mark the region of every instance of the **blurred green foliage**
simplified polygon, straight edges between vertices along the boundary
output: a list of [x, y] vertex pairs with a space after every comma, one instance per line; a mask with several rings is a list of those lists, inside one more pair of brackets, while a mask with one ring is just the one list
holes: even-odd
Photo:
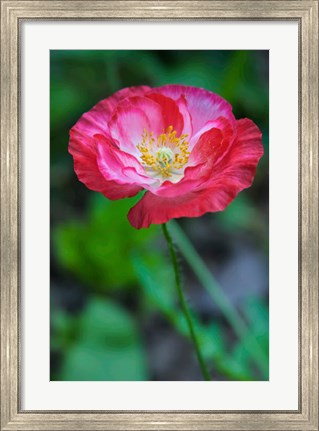
[[67, 352], [58, 375], [59, 380], [78, 381], [122, 380], [131, 381], [147, 379], [147, 370], [145, 364], [145, 357], [138, 332], [134, 321], [129, 313], [125, 309], [114, 302], [92, 297], [80, 315], [71, 317], [60, 311], [52, 316], [55, 326], [55, 331], [51, 341], [53, 347]]
[[[52, 50], [50, 56], [51, 222], [51, 380], [146, 380], [154, 378], [146, 334], [158, 313], [166, 318], [176, 336], [188, 340], [189, 336], [186, 324], [178, 306], [171, 269], [158, 227], [136, 230], [128, 224], [126, 213], [140, 197], [111, 202], [102, 196], [89, 190], [76, 179], [71, 156], [67, 152], [69, 130], [84, 112], [88, 111], [97, 102], [123, 87], [143, 84], [154, 86], [174, 83], [203, 87], [219, 94], [229, 101], [237, 118], [249, 117], [262, 129], [265, 154], [258, 168], [253, 187], [243, 192], [221, 213], [190, 221], [198, 232], [205, 228], [205, 237], [213, 239], [219, 231], [222, 239], [202, 257], [211, 271], [211, 259], [227, 265], [220, 252], [227, 242], [231, 254], [239, 240], [252, 244], [267, 257], [268, 249], [268, 53], [263, 51], [139, 51]], [[231, 325], [213, 313], [204, 319], [199, 306], [192, 306], [192, 313], [205, 357], [214, 378], [238, 380], [260, 380], [269, 378], [254, 361], [254, 349], [246, 347], [258, 345], [264, 358], [268, 359], [269, 348], [268, 296], [262, 293], [232, 306], [237, 308], [248, 329], [243, 339], [239, 339]], [[188, 279], [184, 279], [187, 290], [192, 291], [192, 281], [188, 274]], [[196, 246], [205, 249], [199, 238]]]
[[[246, 349], [247, 340], [240, 340], [235, 343], [231, 350], [227, 348], [226, 344], [227, 334], [225, 329], [217, 323], [212, 321], [207, 325], [202, 324], [199, 317], [196, 312], [192, 309], [192, 318], [205, 359], [219, 372], [231, 379], [236, 380], [250, 380], [254, 379], [254, 372], [252, 374], [253, 362], [250, 352]], [[155, 279], [147, 267], [140, 259], [135, 256], [133, 260], [135, 268], [145, 295], [152, 304], [163, 313], [168, 320], [174, 327], [178, 331], [185, 337], [190, 338], [188, 326], [184, 316], [176, 306], [177, 300], [172, 277], [163, 279], [163, 273], [161, 278]], [[267, 358], [269, 349], [268, 308], [259, 298], [251, 298], [244, 311], [245, 314], [248, 318], [249, 328], [254, 327], [253, 331], [249, 330], [246, 337], [251, 337], [260, 341], [261, 347]], [[162, 287], [170, 283], [170, 289], [165, 291]], [[268, 380], [268, 374], [262, 378]]]
[[85, 283], [91, 289], [101, 291], [130, 288], [136, 284], [137, 280], [129, 258], [133, 250], [138, 250], [148, 267], [155, 271], [160, 267], [164, 266], [163, 255], [159, 250], [153, 247], [155, 237], [158, 235], [158, 226], [153, 227], [139, 231], [132, 228], [127, 219], [127, 214], [129, 210], [137, 200], [137, 197], [111, 202], [98, 194], [94, 194], [88, 206], [89, 219], [84, 221], [72, 220], [57, 227], [54, 232], [53, 236], [58, 262], [61, 266], [69, 271], [80, 281]]

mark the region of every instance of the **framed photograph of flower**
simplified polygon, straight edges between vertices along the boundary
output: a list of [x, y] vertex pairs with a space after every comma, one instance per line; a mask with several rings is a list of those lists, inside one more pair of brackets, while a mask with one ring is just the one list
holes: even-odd
[[318, 257], [318, 165], [318, 53], [314, 46], [318, 41], [318, 1], [265, 3], [252, 1], [246, 2], [110, 2], [2, 1], [1, 114], [1, 200], [1, 268], [1, 358], [4, 365], [1, 377], [1, 430], [10, 429], [233, 429], [318, 429], [318, 324], [318, 275], [315, 264]]
[[[52, 378], [66, 380], [268, 380], [268, 55], [268, 51], [64, 51], [51, 51], [51, 195], [52, 245], [51, 274]], [[99, 102], [67, 130], [86, 100], [111, 84], [114, 73], [120, 90]], [[238, 193], [252, 185], [258, 162], [264, 154], [264, 161], [253, 189], [230, 205]], [[264, 132], [264, 144], [261, 130], [248, 118], [235, 120], [235, 111], [246, 117], [253, 105], [256, 120]], [[152, 85], [171, 79], [180, 83], [161, 86], [126, 86], [133, 80], [139, 84], [143, 80]], [[161, 241], [161, 224], [171, 255], [174, 268], [170, 269], [169, 252]], [[125, 343], [121, 336], [124, 314], [128, 322]], [[99, 309], [101, 322], [92, 328], [90, 321]], [[192, 253], [188, 258], [189, 270], [176, 256]], [[212, 86], [228, 96], [235, 106], [211, 90]], [[86, 77], [88, 72], [97, 74], [94, 87]], [[89, 189], [99, 193], [89, 193], [77, 184], [76, 177]], [[205, 88], [184, 85], [200, 81]], [[69, 103], [62, 108], [64, 94], [68, 94]], [[208, 276], [206, 281], [201, 279], [203, 265]], [[78, 89], [81, 85], [84, 101], [79, 101]], [[216, 280], [209, 262], [210, 259], [218, 274]], [[177, 253], [172, 242], [181, 239]], [[191, 240], [191, 231], [203, 233]], [[100, 342], [105, 336], [111, 338], [110, 344]], [[124, 360], [128, 348], [135, 352]], [[183, 283], [191, 300], [188, 306]], [[73, 89], [78, 105], [73, 106]], [[57, 174], [65, 169], [64, 179]], [[105, 334], [103, 326], [114, 333]], [[199, 364], [194, 360], [192, 344]], [[87, 89], [78, 81], [88, 82]], [[143, 62], [153, 67], [145, 70]], [[192, 77], [184, 76], [190, 68]], [[69, 136], [68, 154], [65, 143]], [[179, 297], [181, 309], [176, 305]], [[171, 350], [172, 344], [180, 347]]]

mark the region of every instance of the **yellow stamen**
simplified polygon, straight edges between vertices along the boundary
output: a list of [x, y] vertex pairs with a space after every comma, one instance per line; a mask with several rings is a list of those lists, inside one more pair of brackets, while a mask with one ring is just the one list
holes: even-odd
[[184, 134], [178, 137], [176, 136], [176, 132], [172, 126], [169, 126], [165, 132], [165, 130], [157, 137], [157, 141], [153, 136], [153, 132], [148, 132], [145, 128], [142, 135], [142, 140], [136, 147], [141, 153], [140, 157], [145, 168], [151, 168], [166, 178], [170, 177], [172, 174], [171, 170], [172, 168], [176, 170], [182, 169], [188, 161], [190, 152], [188, 150], [189, 144], [186, 140], [188, 135]]

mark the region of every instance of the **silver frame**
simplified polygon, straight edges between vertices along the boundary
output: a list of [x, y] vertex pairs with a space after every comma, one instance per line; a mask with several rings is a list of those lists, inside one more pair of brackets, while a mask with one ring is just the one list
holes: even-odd
[[[318, 29], [318, 0], [260, 1], [256, 0], [142, 1], [119, 1], [107, 0], [101, 1], [1, 0], [1, 6], [1, 244], [1, 405], [1, 430], [206, 430], [318, 430], [318, 232]], [[19, 359], [20, 325], [19, 313], [20, 277], [20, 179], [19, 156], [21, 145], [19, 134], [20, 123], [19, 108], [20, 99], [19, 66], [19, 50], [20, 22], [27, 20], [68, 20], [72, 19], [109, 20], [181, 20], [295, 20], [299, 26], [299, 208], [299, 350], [300, 354], [299, 397], [299, 408], [295, 411], [187, 411], [180, 412], [168, 411], [116, 411], [24, 411], [20, 409]]]

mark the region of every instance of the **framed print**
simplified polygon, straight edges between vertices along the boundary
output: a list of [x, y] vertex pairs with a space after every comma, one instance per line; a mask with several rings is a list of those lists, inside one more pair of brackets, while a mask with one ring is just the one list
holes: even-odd
[[88, 430], [174, 430], [253, 430], [318, 430], [318, 1], [174, 1], [20, 1], [1, 1], [1, 430]]

